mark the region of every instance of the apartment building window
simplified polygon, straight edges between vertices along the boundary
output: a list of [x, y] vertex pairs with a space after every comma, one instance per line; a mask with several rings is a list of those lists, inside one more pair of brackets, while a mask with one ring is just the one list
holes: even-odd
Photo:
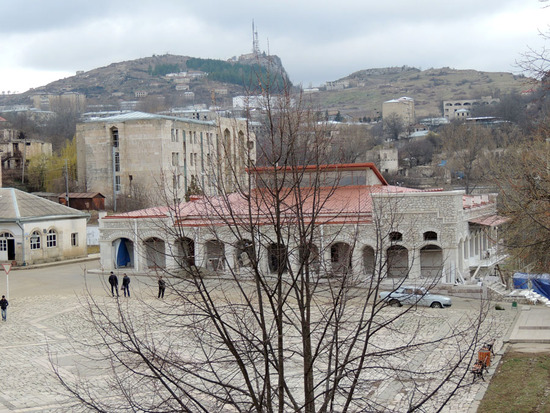
[[71, 246], [78, 246], [78, 233], [71, 233]]
[[30, 237], [30, 249], [32, 250], [36, 250], [41, 248], [41, 235], [39, 231], [33, 231]]
[[119, 175], [118, 175], [116, 176], [115, 177], [115, 192], [120, 192], [121, 190], [121, 180]]
[[57, 234], [55, 230], [54, 229], [50, 229], [47, 234], [46, 243], [47, 248], [57, 247]]
[[179, 153], [177, 152], [172, 152], [172, 166], [179, 166]]
[[179, 142], [178, 129], [171, 129], [171, 141], [174, 142]]
[[120, 171], [120, 156], [119, 152], [115, 152], [115, 171], [118, 172]]
[[117, 128], [111, 128], [111, 136], [112, 146], [116, 148], [120, 147], [119, 146], [119, 133]]
[[196, 132], [193, 132], [193, 140], [194, 144], [197, 144], [197, 139]]
[[198, 154], [196, 153], [193, 154], [194, 158], [194, 162], [195, 166], [198, 166]]
[[192, 153], [190, 153], [190, 166], [194, 166], [194, 154]]
[[180, 188], [181, 182], [180, 175], [173, 174], [173, 190], [176, 191]]

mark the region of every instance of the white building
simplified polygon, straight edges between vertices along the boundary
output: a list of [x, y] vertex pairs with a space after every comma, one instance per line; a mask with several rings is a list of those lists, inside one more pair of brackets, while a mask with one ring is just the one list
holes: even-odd
[[[496, 214], [496, 194], [466, 195], [463, 191], [419, 190], [388, 185], [373, 163], [359, 164], [327, 165], [321, 168], [321, 180], [326, 186], [317, 189], [323, 208], [318, 212], [316, 237], [307, 248], [316, 261], [314, 267], [320, 276], [329, 276], [348, 270], [360, 279], [366, 279], [373, 271], [386, 265], [384, 274], [391, 278], [430, 279], [452, 284], [469, 279], [476, 268], [485, 264], [486, 257], [498, 255], [498, 227], [505, 221]], [[288, 236], [288, 245], [275, 245], [272, 221], [273, 206], [263, 197], [265, 192], [261, 187], [250, 191], [251, 205], [242, 194], [234, 193], [225, 198], [198, 198], [190, 202], [180, 204], [177, 208], [159, 207], [106, 217], [100, 220], [100, 246], [102, 266], [107, 270], [123, 268], [139, 272], [176, 268], [180, 266], [192, 265], [215, 272], [247, 273], [252, 242], [258, 247], [253, 253], [263, 271], [278, 272], [300, 264], [303, 248], [293, 236], [296, 232], [296, 219], [291, 204], [283, 217], [286, 223], [282, 231]], [[301, 207], [307, 221], [308, 214], [316, 208], [308, 194], [307, 181], [320, 171], [315, 167], [303, 167], [303, 179], [300, 186]], [[244, 226], [231, 225], [235, 217], [254, 217], [254, 229], [248, 235]], [[268, 183], [274, 170], [270, 168], [257, 168], [251, 172], [259, 182]]]
[[0, 261], [24, 265], [82, 257], [87, 255], [86, 230], [86, 224], [90, 215], [82, 212], [48, 200], [13, 188], [0, 188], [0, 209], [2, 213], [0, 219]]

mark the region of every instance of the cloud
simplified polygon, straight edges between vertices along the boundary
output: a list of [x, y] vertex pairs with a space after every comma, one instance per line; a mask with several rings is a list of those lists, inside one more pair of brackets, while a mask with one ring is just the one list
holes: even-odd
[[165, 53], [223, 59], [249, 52], [252, 45], [252, 19], [256, 23], [261, 49], [280, 56], [293, 81], [316, 84], [345, 76], [355, 71], [373, 67], [398, 66], [471, 68], [480, 70], [509, 71], [521, 53], [530, 45], [537, 48], [541, 43], [536, 35], [537, 28], [545, 30], [548, 10], [533, 0], [464, 0], [460, 2], [442, 2], [431, 0], [397, 0], [381, 2], [358, 0], [342, 0], [338, 2], [322, 0], [281, 0], [270, 2], [236, 0], [232, 2], [175, 0], [129, 0], [82, 2], [55, 0], [44, 2], [22, 0], [3, 4], [0, 25], [3, 47], [0, 63], [0, 86], [22, 82], [14, 68], [24, 73], [29, 85], [37, 86], [44, 73], [73, 73], [77, 70], [88, 70], [116, 62]]

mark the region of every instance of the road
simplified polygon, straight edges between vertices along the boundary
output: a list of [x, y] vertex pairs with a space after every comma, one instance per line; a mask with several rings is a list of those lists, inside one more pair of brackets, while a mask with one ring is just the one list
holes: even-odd
[[[75, 335], [84, 340], [93, 339], [95, 333], [83, 321], [81, 316], [82, 304], [80, 300], [86, 296], [86, 290], [104, 306], [112, 306], [117, 301], [111, 299], [106, 275], [98, 271], [100, 267], [97, 261], [11, 271], [9, 278], [10, 288], [7, 323], [0, 322], [0, 375], [2, 382], [0, 389], [0, 413], [24, 413], [70, 411], [66, 396], [60, 394], [62, 390], [58, 381], [53, 377], [50, 359], [52, 355], [68, 377], [79, 375], [77, 367], [82, 365], [72, 339]], [[465, 315], [475, 311], [475, 300], [453, 298], [453, 307], [439, 310], [430, 309], [414, 311], [409, 316], [434, 326], [428, 331], [435, 332], [447, 325], [441, 322], [441, 314], [451, 326], [468, 321]], [[156, 282], [153, 278], [132, 276], [132, 306], [142, 303], [156, 306]], [[508, 331], [513, 319], [512, 311], [491, 312], [491, 328], [494, 332], [494, 337], [502, 337]], [[445, 411], [466, 412], [473, 402], [482, 383], [477, 383], [454, 400]], [[0, 294], [4, 294], [6, 279], [5, 274], [0, 274]], [[85, 277], [85, 270], [94, 270]], [[165, 300], [172, 300], [169, 293]], [[386, 392], [387, 397], [396, 393]], [[390, 396], [387, 402], [394, 403]]]

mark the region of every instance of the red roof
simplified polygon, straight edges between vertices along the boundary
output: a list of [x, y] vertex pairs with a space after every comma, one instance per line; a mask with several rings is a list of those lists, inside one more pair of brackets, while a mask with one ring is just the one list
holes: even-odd
[[492, 227], [501, 225], [509, 221], [509, 218], [505, 217], [495, 214], [491, 215], [488, 215], [469, 220], [470, 223], [486, 226]]
[[[281, 205], [282, 215], [290, 224], [297, 215], [304, 216], [315, 216], [317, 223], [369, 222], [372, 211], [372, 193], [396, 193], [419, 192], [423, 191], [404, 187], [384, 185], [373, 186], [356, 186], [312, 188], [300, 188], [299, 192], [295, 190], [289, 190], [283, 197], [280, 203], [275, 202], [268, 189], [254, 189], [250, 194], [234, 193], [227, 196], [205, 197], [192, 202], [182, 203], [175, 207], [157, 207], [104, 217], [107, 219], [134, 218], [157, 218], [172, 217], [180, 226], [198, 226], [215, 224], [224, 225], [229, 216], [233, 222], [243, 219], [243, 223], [252, 219], [256, 225], [269, 224], [273, 211], [273, 204]], [[296, 212], [299, 207], [301, 212]]]
[[[372, 170], [383, 185], [388, 185], [388, 183], [379, 171], [374, 163], [349, 163], [347, 164], [330, 164], [318, 165], [296, 166], [284, 166], [278, 167], [277, 170], [282, 171], [300, 170], [307, 171], [321, 171], [325, 172], [334, 171], [348, 171], [370, 169]], [[246, 168], [247, 173], [263, 173], [273, 171], [277, 168], [272, 167], [255, 167], [253, 168]]]

